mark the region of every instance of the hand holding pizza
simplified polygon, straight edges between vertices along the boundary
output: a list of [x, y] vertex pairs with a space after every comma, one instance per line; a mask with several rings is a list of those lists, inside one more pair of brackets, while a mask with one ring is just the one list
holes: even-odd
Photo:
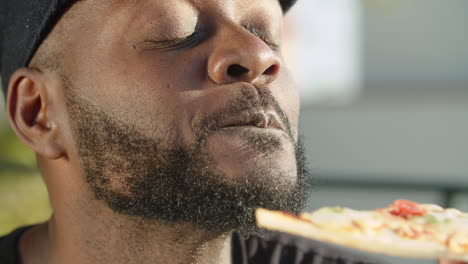
[[312, 213], [304, 213], [299, 216], [277, 211], [272, 211], [260, 208], [256, 210], [257, 225], [262, 228], [285, 232], [313, 239], [371, 252], [404, 257], [441, 259], [440, 264], [468, 264], [468, 214], [454, 209], [445, 209], [435, 204], [421, 204], [406, 200], [396, 200], [392, 205], [371, 211], [360, 211], [342, 207], [328, 207], [322, 208]]

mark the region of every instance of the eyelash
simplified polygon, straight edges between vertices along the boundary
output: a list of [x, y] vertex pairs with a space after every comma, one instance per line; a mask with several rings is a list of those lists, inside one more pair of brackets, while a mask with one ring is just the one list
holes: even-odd
[[142, 43], [142, 48], [147, 49], [170, 49], [183, 48], [188, 46], [192, 44], [197, 40], [199, 36], [199, 32], [194, 31], [191, 35], [185, 37], [172, 39], [155, 41], [155, 40], [146, 41]]
[[[187, 47], [196, 42], [199, 38], [200, 33], [196, 31], [191, 34], [191, 35], [181, 38], [170, 39], [166, 40], [150, 41], [146, 41], [142, 43], [142, 48], [147, 49], [175, 49]], [[244, 28], [267, 44], [271, 49], [276, 51], [280, 49], [280, 45], [273, 43], [267, 35], [253, 27], [247, 25], [243, 25]]]
[[264, 37], [255, 35], [258, 37], [263, 41], [273, 50], [275, 50], [275, 51], [280, 49], [280, 45], [276, 44], [269, 40], [269, 38]]
[[246, 24], [241, 26], [245, 27], [244, 28], [254, 35], [259, 38], [268, 45], [271, 49], [276, 51], [280, 49], [280, 45], [273, 42], [269, 36], [269, 35], [260, 30], [255, 27]]

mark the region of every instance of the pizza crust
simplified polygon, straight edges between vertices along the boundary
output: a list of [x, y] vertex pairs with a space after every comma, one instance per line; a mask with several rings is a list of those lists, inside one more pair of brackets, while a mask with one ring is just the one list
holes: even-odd
[[448, 253], [447, 248], [439, 243], [431, 241], [406, 239], [400, 237], [393, 234], [381, 234], [370, 236], [357, 233], [335, 232], [328, 231], [322, 228], [317, 224], [310, 220], [305, 220], [292, 215], [289, 215], [282, 212], [274, 211], [258, 208], [255, 213], [258, 227], [292, 234], [312, 239], [370, 252], [403, 257], [433, 259], [449, 259], [463, 261], [468, 261], [468, 255], [464, 254], [460, 254]]

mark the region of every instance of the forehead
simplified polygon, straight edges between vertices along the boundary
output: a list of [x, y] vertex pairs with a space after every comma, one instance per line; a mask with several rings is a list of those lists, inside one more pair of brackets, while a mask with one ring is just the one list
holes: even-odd
[[[202, 10], [208, 8], [220, 10], [228, 10], [235, 11], [236, 8], [240, 11], [245, 11], [250, 8], [254, 7], [263, 6], [267, 7], [271, 5], [280, 7], [280, 0], [167, 0], [163, 1], [157, 0], [129, 0], [125, 1], [119, 0], [100, 0], [93, 3], [111, 6], [114, 8], [127, 8], [132, 7], [149, 8], [156, 7], [169, 9], [172, 8], [189, 7], [195, 9]], [[83, 2], [90, 0], [82, 0]]]
[[124, 1], [120, 0], [82, 0], [78, 2], [86, 3], [89, 9], [86, 13], [99, 12], [102, 14], [111, 15], [120, 13], [124, 13], [129, 15], [133, 14], [134, 18], [150, 16], [155, 19], [183, 18], [192, 15], [203, 13], [205, 14], [214, 13], [231, 17], [237, 17], [248, 14], [249, 12], [262, 10], [267, 13], [278, 15], [282, 15], [282, 9], [279, 0], [189, 0], [128, 0]]
[[70, 19], [66, 30], [69, 40], [74, 39], [79, 42], [85, 38], [95, 38], [96, 34], [104, 40], [112, 35], [130, 39], [137, 34], [144, 32], [155, 37], [159, 34], [163, 36], [180, 36], [193, 30], [195, 25], [199, 22], [219, 23], [221, 20], [239, 23], [247, 22], [247, 24], [254, 23], [275, 32], [279, 33], [282, 26], [282, 20], [283, 12], [279, 0], [156, 0], [81, 0], [76, 3], [66, 16]]

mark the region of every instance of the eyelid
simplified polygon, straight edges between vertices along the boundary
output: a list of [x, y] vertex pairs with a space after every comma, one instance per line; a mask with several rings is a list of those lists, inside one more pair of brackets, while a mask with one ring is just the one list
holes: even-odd
[[195, 31], [193, 33], [187, 36], [179, 38], [166, 39], [162, 40], [146, 40], [139, 43], [137, 45], [143, 49], [169, 49], [180, 48], [193, 44], [194, 41], [198, 39], [199, 32]]

